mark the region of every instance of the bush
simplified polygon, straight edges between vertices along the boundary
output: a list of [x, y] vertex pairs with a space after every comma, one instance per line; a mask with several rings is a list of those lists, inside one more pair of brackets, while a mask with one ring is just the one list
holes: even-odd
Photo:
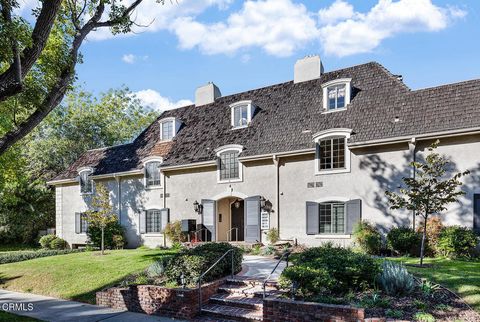
[[[427, 242], [425, 251], [428, 256], [432, 256], [436, 255], [438, 251], [437, 248], [439, 236], [441, 232], [444, 227], [439, 216], [430, 216], [428, 220], [427, 219], [426, 240]], [[419, 234], [423, 233], [423, 222], [419, 222], [417, 230]]]
[[473, 231], [473, 230], [458, 226], [452, 226], [450, 227], [445, 227], [441, 232], [439, 236], [438, 242], [437, 249], [440, 255], [452, 258], [463, 257], [470, 257], [474, 255], [475, 249], [478, 244], [478, 238]]
[[380, 273], [378, 281], [383, 290], [389, 295], [395, 296], [398, 295], [405, 295], [409, 294], [413, 292], [415, 288], [415, 282], [414, 278], [407, 270], [403, 265], [397, 264], [390, 261], [384, 261], [382, 264], [382, 272]]
[[356, 242], [362, 251], [368, 254], [375, 255], [379, 254], [382, 246], [382, 238], [380, 232], [372, 225], [368, 222], [364, 221], [360, 221], [354, 228], [353, 232], [353, 236]]
[[53, 239], [50, 244], [50, 248], [54, 250], [59, 250], [66, 249], [68, 246], [67, 242], [63, 239], [58, 237], [54, 239]]
[[121, 235], [113, 235], [112, 237], [113, 245], [115, 249], [123, 249], [123, 248], [125, 244], [124, 237]]
[[318, 294], [328, 293], [327, 291], [332, 288], [335, 282], [326, 269], [322, 268], [313, 268], [306, 266], [291, 266], [284, 269], [279, 279], [279, 283], [282, 288], [289, 289], [294, 281], [295, 282], [299, 295], [305, 298], [310, 298], [320, 295]]
[[[166, 269], [165, 274], [170, 281], [179, 281], [180, 276], [184, 274], [186, 284], [194, 284], [198, 282], [199, 276], [203, 273], [223, 255], [228, 250], [233, 249], [234, 263], [234, 273], [241, 272], [242, 250], [227, 243], [206, 243], [190, 249], [184, 249], [172, 257]], [[208, 273], [202, 280], [204, 283], [210, 281], [227, 276], [231, 273], [231, 255], [229, 254]]]
[[[374, 259], [369, 256], [364, 254], [356, 253], [351, 250], [340, 247], [335, 247], [329, 244], [319, 247], [311, 248], [301, 253], [292, 256], [292, 260], [296, 267], [308, 268], [303, 270], [297, 268], [297, 271], [293, 270], [288, 270], [282, 277], [284, 284], [296, 282], [302, 285], [303, 289], [299, 288], [300, 293], [315, 295], [319, 295], [324, 292], [335, 294], [344, 294], [350, 291], [356, 291], [366, 289], [374, 286], [375, 277], [380, 273], [380, 266]], [[321, 279], [326, 281], [331, 279], [332, 283], [326, 283], [323, 288], [313, 289], [305, 285], [309, 282], [302, 277], [313, 270], [321, 274]]]
[[390, 249], [396, 253], [402, 255], [417, 255], [419, 254], [421, 239], [421, 234], [417, 233], [413, 229], [406, 227], [398, 227], [390, 230], [390, 231], [387, 235], [387, 244]]
[[273, 229], [268, 230], [266, 237], [270, 244], [275, 244], [279, 239], [279, 234], [277, 229], [275, 228], [271, 228]]
[[186, 234], [181, 230], [181, 221], [173, 221], [175, 222], [168, 223], [164, 229], [164, 233], [167, 237], [172, 243], [173, 244], [184, 242], [188, 239], [187, 238]]
[[76, 249], [50, 250], [42, 249], [44, 250], [32, 251], [21, 251], [11, 252], [0, 254], [0, 264], [3, 264], [23, 261], [37, 258], [44, 257], [59, 255], [81, 252], [84, 250]]
[[[104, 243], [105, 249], [111, 249], [116, 248], [116, 244], [114, 240], [114, 236], [117, 235], [123, 236], [124, 232], [124, 229], [118, 221], [118, 219], [107, 224], [104, 230]], [[101, 227], [92, 223], [89, 223], [88, 230], [87, 229], [88, 243], [97, 247], [101, 247]]]
[[58, 238], [53, 234], [48, 234], [43, 236], [42, 236], [39, 241], [40, 244], [43, 249], [50, 249], [51, 247], [51, 243], [54, 239]]
[[162, 276], [165, 272], [168, 265], [171, 259], [171, 256], [165, 256], [156, 261], [148, 267], [146, 272], [149, 277], [157, 277]]

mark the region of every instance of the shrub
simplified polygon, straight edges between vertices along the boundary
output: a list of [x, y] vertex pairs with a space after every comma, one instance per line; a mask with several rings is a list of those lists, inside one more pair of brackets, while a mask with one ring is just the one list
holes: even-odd
[[50, 246], [52, 241], [57, 238], [54, 234], [48, 234], [43, 236], [42, 236], [39, 241], [40, 244], [42, 248], [46, 249], [50, 249], [52, 247]]
[[268, 230], [266, 237], [270, 244], [275, 244], [279, 239], [279, 234], [277, 229], [275, 228], [271, 228], [273, 229]]
[[170, 241], [174, 244], [184, 242], [187, 240], [185, 233], [181, 231], [181, 221], [177, 220], [167, 224], [164, 230], [164, 233]]
[[59, 250], [66, 249], [68, 246], [67, 242], [63, 239], [58, 237], [54, 239], [53, 239], [50, 244], [50, 248], [55, 250]]
[[53, 250], [42, 249], [37, 251], [21, 251], [11, 252], [0, 254], [0, 264], [3, 264], [23, 261], [37, 258], [44, 257], [59, 255], [81, 252], [84, 250], [77, 249], [73, 249]]
[[268, 246], [264, 248], [261, 251], [261, 255], [264, 256], [270, 256], [276, 253], [274, 252], [276, 251], [274, 247], [272, 246]]
[[[380, 271], [380, 266], [374, 259], [367, 255], [359, 253], [356, 253], [351, 250], [340, 247], [335, 247], [330, 244], [325, 245], [308, 249], [301, 253], [294, 255], [292, 259], [296, 267], [302, 267], [317, 270], [320, 272], [326, 272], [333, 282], [326, 285], [327, 292], [335, 294], [344, 294], [350, 291], [355, 291], [365, 289], [373, 286], [376, 277]], [[285, 282], [291, 283], [302, 279], [302, 275], [296, 276], [291, 272], [288, 276], [282, 273]], [[300, 291], [308, 294], [312, 289], [305, 289]], [[316, 289], [317, 294], [324, 292], [324, 289]]]
[[[184, 274], [186, 284], [193, 284], [198, 282], [199, 276], [203, 273], [223, 255], [228, 250], [233, 249], [234, 263], [234, 273], [241, 271], [242, 253], [241, 249], [233, 246], [227, 243], [206, 243], [190, 249], [184, 249], [172, 257], [166, 269], [165, 274], [170, 281], [178, 281], [181, 275]], [[231, 273], [231, 255], [229, 254], [219, 263], [204, 277], [202, 281], [206, 282], [227, 276]]]
[[287, 289], [290, 288], [291, 284], [295, 282], [300, 296], [307, 298], [311, 298], [320, 294], [325, 293], [333, 286], [335, 282], [326, 269], [322, 268], [313, 268], [306, 266], [291, 266], [284, 269], [279, 280], [280, 286]]
[[[444, 227], [439, 216], [432, 216], [427, 220], [426, 239], [427, 237], [426, 250], [426, 254], [429, 256], [434, 256], [438, 252], [437, 248], [439, 236], [441, 232]], [[417, 230], [417, 233], [421, 234], [423, 231], [423, 222], [419, 222]]]
[[382, 272], [380, 273], [378, 281], [383, 290], [389, 295], [395, 296], [396, 295], [405, 295], [409, 294], [413, 292], [415, 288], [415, 282], [414, 278], [407, 270], [403, 265], [394, 263], [390, 261], [384, 261], [382, 264]]
[[380, 232], [372, 225], [366, 221], [360, 221], [354, 228], [353, 232], [353, 236], [356, 242], [362, 251], [368, 254], [374, 255], [379, 254], [382, 246], [382, 240]]
[[417, 255], [419, 252], [421, 240], [421, 234], [417, 233], [413, 229], [406, 227], [398, 227], [396, 228], [392, 228], [387, 235], [387, 243], [389, 248], [396, 253], [402, 255]]
[[438, 252], [443, 256], [452, 258], [463, 257], [470, 257], [474, 254], [476, 246], [478, 245], [478, 238], [473, 231], [473, 230], [458, 226], [453, 226], [449, 227], [445, 227], [440, 233], [437, 247]]
[[147, 275], [150, 277], [157, 277], [162, 276], [165, 272], [171, 258], [170, 256], [165, 256], [156, 261], [147, 268]]
[[[116, 247], [116, 244], [114, 240], [114, 236], [118, 235], [123, 237], [124, 229], [118, 221], [119, 220], [114, 220], [116, 221], [109, 222], [106, 226], [104, 230], [104, 245], [106, 249], [112, 249]], [[89, 223], [88, 230], [87, 229], [88, 243], [97, 247], [101, 247], [101, 227], [93, 223]]]
[[112, 237], [113, 245], [115, 249], [121, 249], [123, 248], [125, 244], [124, 237], [121, 235], [113, 235]]

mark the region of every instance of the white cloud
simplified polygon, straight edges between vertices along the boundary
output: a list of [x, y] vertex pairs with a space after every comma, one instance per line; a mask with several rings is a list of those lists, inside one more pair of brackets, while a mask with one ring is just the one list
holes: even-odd
[[18, 8], [14, 8], [14, 14], [22, 16], [26, 18], [31, 18], [32, 14], [32, 9], [36, 8], [41, 7], [41, 4], [39, 0], [18, 0]]
[[[445, 8], [434, 5], [430, 0], [402, 0], [394, 2], [390, 0], [379, 0], [378, 4], [365, 14], [357, 12], [349, 13], [349, 17], [339, 21], [337, 19], [320, 28], [320, 39], [326, 55], [345, 56], [360, 53], [370, 52], [379, 46], [384, 39], [395, 36], [396, 34], [408, 32], [432, 32], [445, 29], [453, 19], [465, 16], [466, 12], [460, 9], [451, 7]], [[325, 11], [334, 10], [340, 6], [349, 7], [342, 1], [337, 1]], [[326, 21], [321, 18], [324, 12], [319, 12], [320, 21]]]
[[334, 23], [340, 20], [348, 19], [354, 16], [354, 9], [352, 5], [345, 1], [341, 0], [336, 0], [331, 6], [323, 9], [320, 9], [318, 13], [319, 19], [320, 24], [329, 24]]
[[158, 92], [154, 90], [150, 89], [142, 90], [133, 93], [140, 101], [144, 106], [149, 107], [154, 110], [163, 111], [172, 109], [193, 104], [190, 100], [184, 99], [178, 101], [174, 101], [169, 98], [163, 96]]
[[122, 57], [122, 61], [129, 64], [133, 64], [135, 62], [136, 58], [136, 56], [132, 54], [124, 54]]

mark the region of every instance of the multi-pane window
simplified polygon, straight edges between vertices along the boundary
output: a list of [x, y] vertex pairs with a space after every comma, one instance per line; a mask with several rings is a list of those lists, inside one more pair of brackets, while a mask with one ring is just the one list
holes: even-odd
[[345, 203], [337, 202], [329, 202], [327, 203], [321, 203], [319, 206], [319, 230], [320, 234], [341, 234], [345, 233]]
[[83, 171], [79, 173], [80, 186], [80, 190], [82, 194], [85, 194], [92, 193], [93, 189], [93, 182], [90, 176], [91, 175], [91, 171]]
[[159, 186], [161, 185], [161, 181], [160, 168], [161, 162], [157, 161], [152, 161], [145, 164], [145, 170], [146, 186], [149, 187], [155, 186]]
[[173, 138], [174, 134], [174, 122], [173, 120], [171, 121], [165, 121], [161, 123], [161, 139], [164, 140], [170, 140]]
[[160, 233], [161, 231], [161, 214], [160, 210], [148, 210], [146, 213], [146, 233]]
[[328, 87], [327, 91], [328, 95], [328, 109], [331, 110], [340, 109], [345, 107], [346, 86], [347, 85], [343, 84], [341, 85], [337, 85]]
[[239, 153], [238, 151], [227, 151], [220, 154], [219, 158], [220, 176], [220, 180], [225, 180], [238, 179], [240, 178], [239, 165], [238, 157]]
[[80, 233], [87, 233], [88, 229], [88, 224], [87, 215], [85, 213], [81, 213], [80, 216]]
[[324, 139], [319, 142], [319, 171], [325, 170], [336, 169], [340, 169], [345, 168], [345, 138], [333, 138], [329, 139]]
[[233, 126], [236, 127], [240, 127], [248, 125], [248, 109], [249, 107], [246, 103], [245, 105], [241, 105], [237, 106], [234, 107], [233, 116]]

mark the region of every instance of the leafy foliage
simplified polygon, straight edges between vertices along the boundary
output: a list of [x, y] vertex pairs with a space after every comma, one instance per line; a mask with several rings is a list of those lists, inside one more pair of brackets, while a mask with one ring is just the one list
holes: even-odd
[[382, 264], [382, 271], [379, 276], [378, 281], [383, 290], [389, 295], [395, 296], [398, 295], [405, 295], [409, 294], [413, 292], [415, 288], [415, 282], [414, 278], [407, 270], [403, 265], [399, 264], [389, 261], [384, 261]]
[[421, 240], [421, 235], [410, 228], [406, 227], [397, 227], [390, 230], [387, 235], [387, 243], [388, 247], [396, 253], [402, 255], [415, 255], [419, 253], [420, 244]]
[[382, 238], [380, 232], [373, 225], [366, 221], [361, 221], [357, 224], [356, 224], [353, 230], [353, 237], [355, 241], [358, 245], [362, 251], [368, 254], [375, 255], [379, 254], [382, 247]]
[[[427, 220], [426, 231], [426, 247], [425, 251], [427, 255], [432, 256], [437, 255], [438, 251], [437, 247], [440, 234], [444, 227], [441, 220], [439, 216], [432, 216]], [[423, 229], [425, 226], [422, 221], [417, 229], [417, 233], [422, 233]]]
[[328, 294], [330, 289], [335, 285], [335, 281], [325, 268], [317, 268], [300, 265], [295, 265], [284, 269], [279, 280], [280, 285], [285, 289], [289, 289], [294, 282], [298, 290], [298, 295], [304, 298], [310, 299], [323, 294]]
[[470, 229], [464, 227], [456, 226], [450, 226], [442, 229], [438, 238], [438, 242], [437, 249], [440, 255], [452, 258], [465, 257], [471, 257], [474, 253], [475, 249], [479, 242], [479, 240], [475, 233]]
[[44, 257], [59, 255], [74, 253], [84, 251], [77, 249], [43, 249], [36, 251], [24, 251], [8, 252], [0, 254], [0, 264], [3, 264], [23, 261], [37, 258]]
[[148, 267], [146, 271], [148, 276], [151, 277], [157, 277], [161, 276], [165, 273], [166, 269], [169, 264], [171, 260], [171, 256], [166, 256], [162, 257], [153, 263]]
[[42, 236], [39, 241], [40, 244], [42, 248], [46, 249], [50, 249], [51, 247], [51, 243], [54, 239], [58, 238], [53, 234], [49, 234]]
[[275, 228], [270, 228], [272, 229], [268, 230], [266, 237], [270, 244], [275, 244], [279, 239], [279, 233], [277, 229]]
[[184, 242], [186, 241], [186, 237], [185, 233], [182, 232], [181, 225], [181, 221], [177, 220], [169, 223], [165, 226], [164, 233], [171, 242], [175, 244], [178, 243]]
[[58, 237], [54, 239], [53, 239], [50, 244], [50, 248], [54, 250], [59, 250], [66, 249], [68, 246], [67, 242], [63, 239]]

